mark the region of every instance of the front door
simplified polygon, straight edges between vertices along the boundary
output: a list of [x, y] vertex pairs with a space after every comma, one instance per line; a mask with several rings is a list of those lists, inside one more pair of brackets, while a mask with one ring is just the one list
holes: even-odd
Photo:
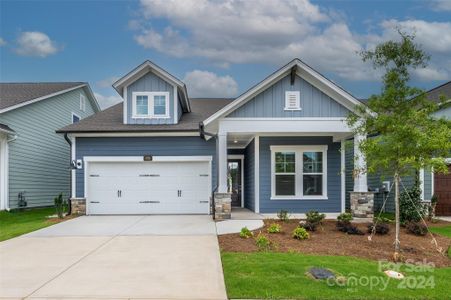
[[[438, 202], [436, 208], [436, 212], [435, 212], [437, 216], [451, 216], [451, 173], [446, 174], [440, 174], [436, 173], [434, 176], [434, 192], [438, 198]], [[449, 172], [451, 172], [451, 165], [448, 165]]]
[[241, 195], [242, 187], [241, 183], [242, 179], [241, 169], [241, 160], [239, 159], [229, 159], [228, 162], [228, 186], [229, 190], [232, 194], [231, 197], [232, 201], [231, 205], [235, 207], [240, 207], [241, 205]]

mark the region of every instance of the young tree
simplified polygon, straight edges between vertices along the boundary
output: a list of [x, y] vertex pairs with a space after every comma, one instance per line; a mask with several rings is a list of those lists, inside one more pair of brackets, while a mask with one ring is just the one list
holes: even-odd
[[432, 167], [435, 172], [447, 172], [445, 157], [449, 156], [451, 149], [451, 129], [450, 122], [445, 119], [435, 119], [432, 115], [438, 108], [437, 104], [427, 99], [426, 93], [420, 89], [409, 86], [410, 74], [414, 69], [426, 67], [429, 58], [418, 44], [414, 44], [414, 37], [399, 30], [400, 41], [387, 41], [376, 46], [374, 50], [361, 52], [362, 59], [373, 64], [374, 69], [383, 69], [384, 73], [382, 78], [383, 86], [380, 94], [371, 96], [366, 107], [362, 105], [357, 108], [357, 112], [348, 116], [347, 122], [354, 130], [356, 134], [361, 134], [369, 137], [361, 142], [359, 147], [362, 153], [366, 158], [368, 172], [380, 172], [393, 175], [395, 186], [395, 199], [396, 231], [394, 259], [398, 261], [400, 246], [399, 233], [400, 229], [399, 218], [399, 199], [400, 177], [425, 167]]

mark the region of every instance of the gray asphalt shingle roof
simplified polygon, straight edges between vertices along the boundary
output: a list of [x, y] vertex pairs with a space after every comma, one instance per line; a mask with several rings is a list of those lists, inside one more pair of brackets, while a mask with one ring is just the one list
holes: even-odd
[[439, 86], [434, 88], [427, 92], [427, 95], [428, 99], [429, 99], [436, 102], [440, 102], [441, 101], [440, 97], [443, 95], [445, 96], [445, 100], [447, 100], [451, 99], [451, 81], [448, 82], [443, 84]]
[[86, 118], [77, 123], [69, 125], [56, 131], [60, 133], [66, 132], [70, 133], [80, 132], [78, 133], [101, 132], [135, 132], [190, 131], [199, 131], [199, 123], [203, 121], [229, 103], [234, 99], [224, 99], [190, 98], [191, 108], [192, 112], [183, 114], [178, 124], [164, 125], [145, 125], [123, 124], [123, 102], [119, 103], [111, 107], [96, 114]]
[[49, 95], [72, 88], [85, 84], [87, 84], [83, 82], [41, 82], [37, 83], [0, 83], [0, 110], [7, 108], [33, 100], [42, 97]]

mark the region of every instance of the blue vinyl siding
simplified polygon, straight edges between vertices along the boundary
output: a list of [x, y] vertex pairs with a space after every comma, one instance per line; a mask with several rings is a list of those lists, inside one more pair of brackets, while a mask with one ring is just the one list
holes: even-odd
[[[152, 155], [171, 156], [212, 156], [212, 187], [215, 187], [217, 179], [216, 166], [215, 139], [210, 139], [209, 141], [205, 141], [199, 137], [91, 137], [76, 138], [76, 158], [81, 160], [85, 156], [142, 156], [148, 154]], [[84, 197], [84, 168], [76, 171], [76, 197]]]
[[[179, 116], [174, 116], [175, 109], [174, 106], [174, 87], [173, 85], [152, 73], [148, 73], [131, 84], [127, 88], [127, 102], [128, 124], [175, 124], [174, 118]], [[132, 116], [133, 112], [132, 108], [133, 92], [169, 92], [169, 112], [170, 118], [162, 118], [142, 119], [144, 118], [137, 119], [133, 119]], [[179, 106], [179, 114], [181, 110]]]
[[[62, 134], [57, 134], [55, 131], [72, 123], [72, 113], [77, 114], [82, 119], [93, 114], [95, 109], [84, 90], [81, 88], [59, 95], [0, 114], [0, 123], [6, 124], [17, 133], [17, 138], [9, 143], [9, 208], [17, 208], [18, 194], [24, 191], [28, 207], [33, 207], [54, 205], [53, 198], [62, 192], [65, 199], [69, 197], [70, 183], [69, 165], [70, 161], [70, 148]], [[86, 97], [86, 111], [80, 111], [80, 93]]]
[[[311, 210], [316, 210], [322, 212], [333, 213], [337, 213], [341, 211], [341, 179], [340, 170], [341, 158], [340, 149], [341, 143], [333, 143], [332, 137], [260, 137], [260, 172], [260, 213], [274, 213], [282, 209], [287, 210], [292, 213], [305, 213]], [[327, 156], [327, 188], [328, 200], [322, 200], [316, 199], [312, 200], [305, 199], [299, 200], [270, 200], [271, 194], [271, 154], [270, 145], [328, 145]]]
[[[283, 117], [346, 117], [349, 112], [346, 108], [297, 75], [293, 87], [290, 81], [290, 74], [268, 88], [228, 115], [228, 117], [237, 117], [241, 118], [245, 117], [249, 118], [256, 117], [278, 118]], [[285, 91], [300, 91], [300, 101], [302, 110], [296, 111], [285, 111]]]
[[249, 209], [255, 212], [255, 179], [255, 158], [254, 153], [255, 145], [254, 140], [245, 148], [244, 169], [244, 207]]

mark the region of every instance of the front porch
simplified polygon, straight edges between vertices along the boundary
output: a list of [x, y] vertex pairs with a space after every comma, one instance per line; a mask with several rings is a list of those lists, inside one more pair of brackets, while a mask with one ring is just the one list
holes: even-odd
[[[234, 119], [221, 122], [217, 138], [218, 186], [216, 195], [221, 195], [229, 201], [229, 214], [217, 214], [217, 219], [228, 218], [243, 218], [243, 212], [252, 212], [259, 216], [274, 216], [279, 210], [285, 210], [292, 214], [302, 215], [311, 210], [316, 210], [333, 217], [345, 211], [346, 202], [345, 153], [345, 141], [353, 136], [352, 132], [345, 124], [344, 119], [338, 119], [324, 127], [325, 120], [320, 118], [316, 121], [308, 120], [310, 126], [306, 126], [305, 120], [278, 121], [266, 120], [266, 128], [264, 132], [249, 132], [250, 127], [237, 127]], [[358, 192], [360, 197], [368, 193], [366, 173], [354, 175], [354, 192]], [[357, 146], [363, 138], [354, 136], [355, 163], [362, 171], [365, 167], [365, 162]], [[287, 132], [280, 131], [280, 122], [285, 123]], [[363, 202], [372, 210], [372, 199]], [[310, 131], [303, 132], [302, 128], [310, 128]], [[297, 133], [293, 128], [299, 128]], [[235, 131], [228, 131], [231, 127]], [[248, 210], [237, 210], [243, 208]]]

